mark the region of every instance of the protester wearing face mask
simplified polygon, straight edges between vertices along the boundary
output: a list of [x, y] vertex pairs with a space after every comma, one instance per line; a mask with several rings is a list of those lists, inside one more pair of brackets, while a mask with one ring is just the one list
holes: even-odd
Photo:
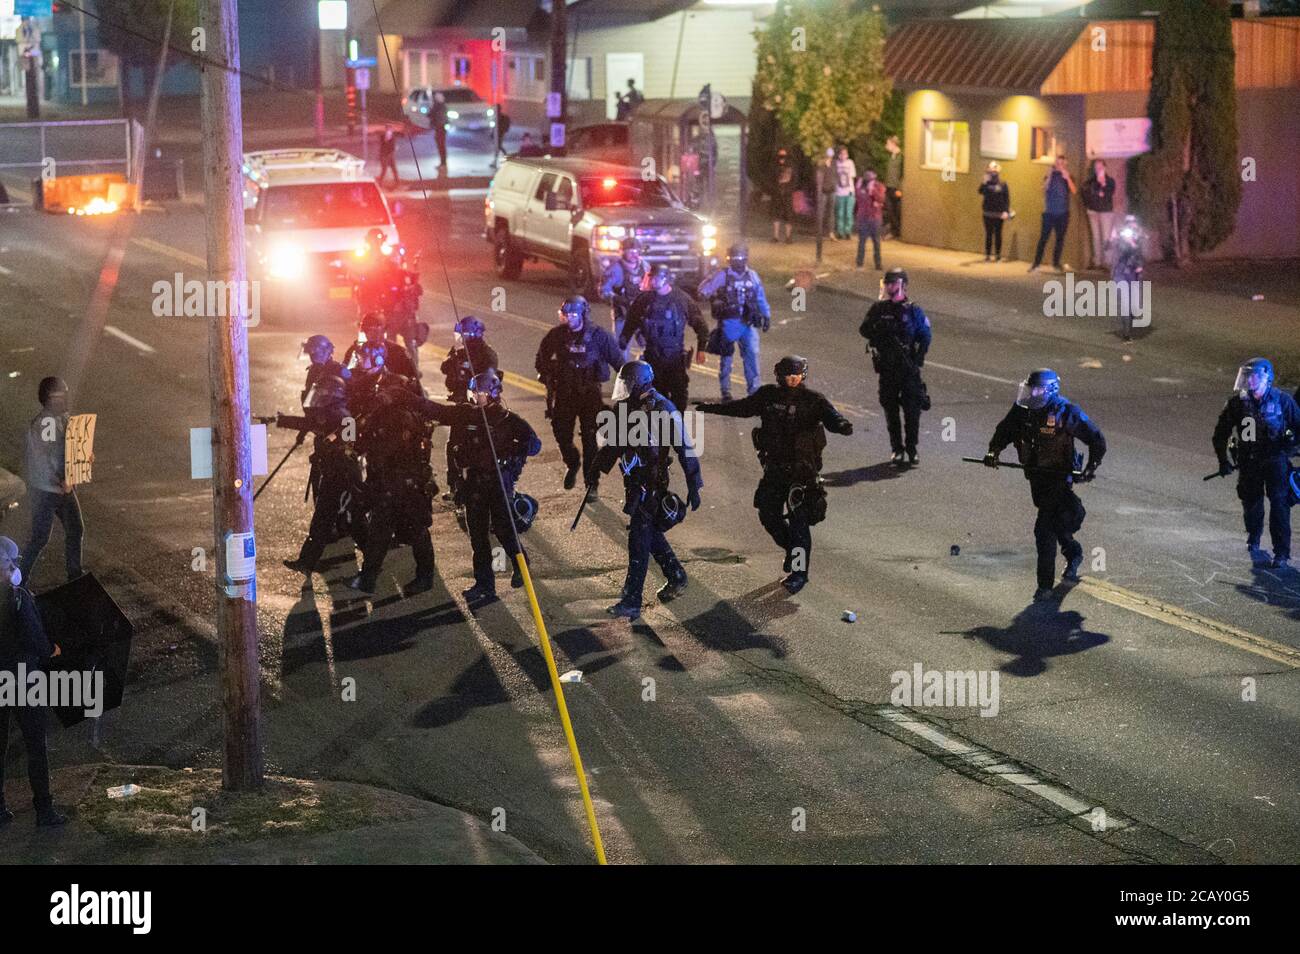
[[[17, 681], [20, 665], [28, 673], [42, 669], [56, 650], [50, 645], [43, 628], [33, 595], [21, 585], [23, 577], [19, 564], [19, 549], [11, 538], [0, 536], [0, 672]], [[0, 829], [12, 821], [14, 816], [4, 802], [4, 776], [11, 715], [17, 719], [27, 754], [28, 779], [32, 790], [37, 825], [43, 827], [63, 825], [67, 819], [54, 809], [51, 795], [45, 729], [45, 709], [24, 704], [16, 706], [0, 705]]]
[[1010, 206], [1009, 187], [1000, 179], [1000, 163], [991, 160], [978, 191], [982, 197], [982, 212], [985, 234], [985, 262], [1002, 260], [1002, 238], [1003, 224], [1010, 216]]

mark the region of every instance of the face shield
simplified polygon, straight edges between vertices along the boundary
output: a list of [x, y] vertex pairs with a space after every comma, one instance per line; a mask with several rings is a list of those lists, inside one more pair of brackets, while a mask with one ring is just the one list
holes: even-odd
[[564, 312], [563, 317], [569, 329], [574, 332], [582, 330], [584, 323], [584, 317], [580, 311], [574, 311], [572, 312]]
[[1040, 409], [1045, 406], [1050, 397], [1049, 388], [1041, 383], [1032, 385], [1026, 380], [1019, 385], [1017, 397], [1015, 403], [1019, 406], [1034, 410]]
[[465, 339], [461, 332], [457, 331], [453, 334], [454, 344], [454, 348], [459, 349], [463, 349], [465, 346]]
[[622, 401], [628, 400], [631, 396], [630, 387], [626, 378], [620, 375], [615, 382], [611, 397], [611, 400], [616, 403]]
[[1258, 366], [1251, 366], [1247, 365], [1239, 369], [1234, 386], [1234, 390], [1243, 394], [1256, 394], [1264, 390], [1271, 382], [1271, 376], [1265, 368]]
[[898, 279], [888, 282], [881, 278], [880, 285], [879, 300], [894, 300], [901, 293], [905, 290], [905, 281]]

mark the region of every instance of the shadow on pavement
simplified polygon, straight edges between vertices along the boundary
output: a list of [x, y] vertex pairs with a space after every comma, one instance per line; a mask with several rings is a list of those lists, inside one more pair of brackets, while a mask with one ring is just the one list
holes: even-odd
[[980, 639], [992, 648], [1015, 657], [999, 667], [1000, 671], [1014, 676], [1029, 677], [1043, 674], [1048, 668], [1048, 659], [1078, 653], [1109, 643], [1109, 635], [1085, 629], [1085, 616], [1074, 610], [1062, 611], [1060, 602], [1065, 594], [1058, 590], [1052, 599], [1043, 603], [1032, 604], [1019, 612], [1008, 627], [979, 626], [959, 633], [969, 639]]
[[824, 473], [823, 478], [827, 487], [847, 487], [866, 482], [874, 482], [897, 479], [905, 474], [906, 470], [893, 466], [891, 462], [886, 462], [840, 471]]

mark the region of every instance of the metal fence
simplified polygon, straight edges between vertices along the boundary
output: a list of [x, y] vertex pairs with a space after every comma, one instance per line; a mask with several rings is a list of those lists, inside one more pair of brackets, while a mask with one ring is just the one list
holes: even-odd
[[120, 172], [129, 180], [132, 175], [132, 161], [138, 138], [139, 123], [126, 119], [98, 119], [0, 124], [0, 170], [29, 171], [36, 175], [45, 177], [102, 172]]

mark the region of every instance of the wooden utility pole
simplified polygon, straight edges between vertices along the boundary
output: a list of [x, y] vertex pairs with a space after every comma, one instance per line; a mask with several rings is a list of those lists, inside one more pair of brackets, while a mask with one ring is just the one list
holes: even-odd
[[551, 67], [551, 92], [559, 96], [559, 116], [549, 118], [550, 123], [567, 124], [567, 0], [551, 0], [551, 40], [550, 45]]
[[[264, 780], [260, 733], [259, 667], [254, 560], [249, 373], [245, 313], [252, 295], [230, 294], [229, 315], [209, 315], [209, 356], [217, 590], [217, 621], [223, 725], [223, 784], [228, 790], [258, 789]], [[242, 290], [247, 279], [242, 191], [242, 120], [240, 92], [237, 0], [201, 0], [201, 21], [209, 51], [202, 72], [202, 116], [207, 217], [208, 280], [231, 283]]]

